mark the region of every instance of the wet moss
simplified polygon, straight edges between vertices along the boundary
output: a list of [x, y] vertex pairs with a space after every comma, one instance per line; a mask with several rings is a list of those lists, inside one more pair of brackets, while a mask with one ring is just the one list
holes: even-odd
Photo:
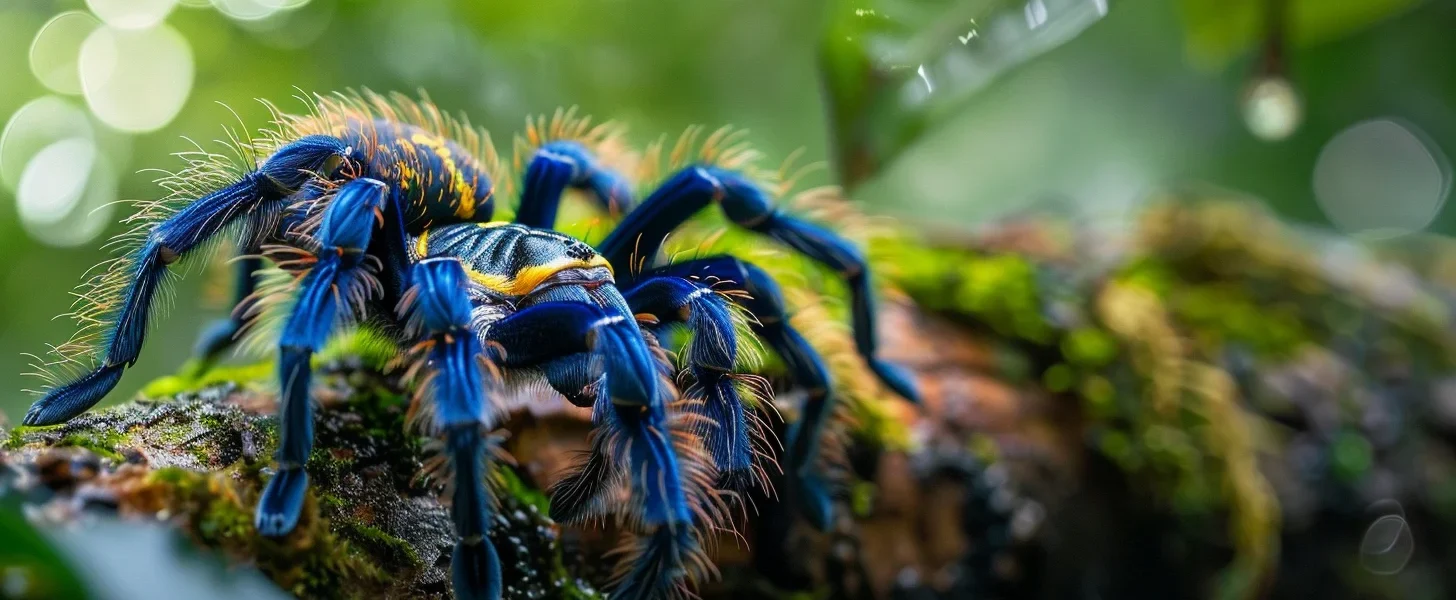
[[145, 398], [166, 398], [188, 393], [194, 393], [220, 385], [228, 384], [244, 386], [258, 385], [273, 377], [275, 369], [272, 361], [242, 365], [228, 365], [216, 366], [199, 374], [200, 366], [195, 361], [191, 361], [181, 367], [177, 374], [158, 378], [145, 385], [139, 393]]
[[391, 535], [376, 527], [354, 521], [340, 521], [335, 523], [334, 528], [345, 539], [373, 555], [379, 556], [390, 563], [395, 564], [421, 565], [421, 560], [418, 554], [408, 542], [396, 536]]
[[271, 539], [259, 535], [254, 528], [252, 510], [261, 481], [256, 470], [235, 468], [217, 472], [199, 472], [176, 468], [164, 468], [148, 474], [144, 485], [131, 490], [131, 494], [137, 503], [156, 503], [150, 507], [172, 515], [199, 546], [219, 552], [234, 559], [251, 561], [284, 589], [302, 597], [325, 598], [355, 598], [386, 591], [392, 587], [388, 567], [407, 555], [394, 546], [379, 544], [377, 538], [357, 547], [330, 528], [328, 522], [320, 517], [316, 502], [308, 500], [297, 530], [285, 538]]
[[8, 450], [13, 450], [21, 448], [25, 443], [25, 426], [18, 426], [7, 431], [4, 436], [3, 449]]
[[55, 445], [60, 446], [84, 448], [102, 457], [118, 461], [124, 458], [118, 447], [127, 440], [126, 436], [112, 432], [91, 432], [69, 433], [60, 439]]

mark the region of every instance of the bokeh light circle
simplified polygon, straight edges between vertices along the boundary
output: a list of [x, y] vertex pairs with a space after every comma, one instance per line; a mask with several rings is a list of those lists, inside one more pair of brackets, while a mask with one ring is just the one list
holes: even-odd
[[108, 25], [115, 28], [133, 30], [150, 28], [161, 23], [177, 4], [177, 0], [86, 0], [87, 5], [93, 13]]
[[1279, 141], [1287, 138], [1297, 129], [1303, 118], [1303, 112], [1301, 100], [1297, 91], [1288, 79], [1281, 77], [1265, 77], [1256, 81], [1248, 88], [1243, 105], [1243, 113], [1247, 126], [1256, 137], [1266, 141]]
[[246, 21], [237, 21], [238, 26], [251, 34], [252, 39], [274, 48], [289, 49], [301, 49], [313, 45], [331, 25], [337, 7], [335, 2], [315, 2], [313, 3], [295, 3], [263, 19]]
[[221, 13], [233, 19], [241, 21], [254, 21], [267, 18], [280, 11], [300, 8], [309, 2], [309, 0], [211, 0], [212, 5]]
[[85, 111], [64, 99], [56, 96], [44, 96], [25, 104], [13, 114], [0, 135], [0, 182], [13, 193], [18, 189], [24, 170], [34, 155], [44, 148], [58, 141], [69, 138], [95, 139], [95, 131]]
[[85, 98], [93, 113], [104, 123], [118, 130], [137, 133], [154, 131], [168, 124], [181, 109], [192, 87], [194, 76], [193, 56], [187, 41], [170, 26], [162, 25], [151, 29], [136, 31], [102, 27], [93, 32], [82, 46], [80, 58], [81, 81]]
[[1318, 158], [1313, 172], [1313, 187], [1317, 201], [1329, 220], [1343, 231], [1369, 238], [1386, 238], [1422, 230], [1436, 217], [1449, 193], [1451, 185], [1451, 166], [1444, 153], [1412, 124], [1384, 118], [1360, 122], [1340, 132], [1325, 145]]
[[101, 25], [100, 21], [90, 14], [83, 11], [68, 11], [56, 15], [39, 30], [32, 42], [29, 52], [29, 65], [34, 76], [46, 87], [53, 91], [66, 94], [79, 94], [82, 90], [79, 74], [78, 61], [81, 46], [87, 37]]
[[24, 169], [16, 195], [18, 214], [22, 225], [32, 237], [51, 246], [74, 246], [89, 242], [104, 230], [110, 219], [117, 188], [117, 180], [112, 169], [105, 163], [94, 140], [75, 136], [52, 143], [33, 156]]

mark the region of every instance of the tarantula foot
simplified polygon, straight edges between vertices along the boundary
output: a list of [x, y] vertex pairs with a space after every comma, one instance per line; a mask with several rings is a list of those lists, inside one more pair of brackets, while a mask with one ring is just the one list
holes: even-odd
[[456, 600], [498, 600], [502, 595], [500, 565], [495, 549], [488, 540], [476, 539], [458, 542], [452, 554], [452, 578]]
[[287, 535], [293, 531], [301, 514], [305, 495], [308, 485], [308, 474], [301, 468], [282, 468], [267, 485], [260, 498], [255, 520], [256, 527], [260, 534], [270, 537], [279, 537]]

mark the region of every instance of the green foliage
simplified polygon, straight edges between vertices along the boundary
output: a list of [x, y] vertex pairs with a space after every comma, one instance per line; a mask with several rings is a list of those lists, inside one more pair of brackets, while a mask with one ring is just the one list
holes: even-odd
[[1426, 0], [1179, 0], [1190, 53], [1196, 58], [1211, 64], [1220, 65], [1257, 46], [1267, 33], [1267, 12], [1270, 5], [1287, 4], [1290, 41], [1297, 46], [1309, 46], [1352, 34], [1419, 4]]
[[1001, 0], [937, 0], [923, 3], [898, 0], [831, 0], [828, 23], [821, 39], [818, 60], [830, 122], [834, 156], [841, 184], [851, 190], [878, 174], [938, 125], [959, 114], [968, 100], [993, 80], [1022, 63], [1067, 41], [1104, 15], [1089, 2], [1084, 6], [1069, 4], [1050, 17], [1056, 22], [1027, 26], [1024, 3]]
[[0, 541], [0, 570], [6, 577], [5, 597], [17, 600], [35, 600], [51, 598], [66, 598], [81, 599], [93, 597], [67, 559], [57, 552], [41, 533], [30, 524], [20, 510], [19, 502], [13, 498], [0, 496]]

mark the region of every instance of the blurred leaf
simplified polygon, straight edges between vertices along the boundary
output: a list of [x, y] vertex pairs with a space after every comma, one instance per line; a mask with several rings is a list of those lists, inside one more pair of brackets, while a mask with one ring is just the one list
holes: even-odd
[[21, 599], [32, 598], [88, 598], [92, 597], [65, 559], [50, 544], [24, 517], [17, 502], [10, 498], [0, 499], [0, 564], [0, 597]]
[[[200, 551], [179, 532], [164, 523], [149, 523], [111, 518], [98, 518], [87, 521], [84, 527], [60, 528], [50, 534], [57, 547], [79, 565], [86, 566], [82, 576], [101, 592], [93, 597], [109, 600], [193, 600], [203, 598], [214, 600], [282, 600], [289, 597], [252, 566], [228, 566], [220, 556]], [[47, 598], [68, 598], [81, 596], [60, 595]]]
[[934, 124], [953, 114], [971, 97], [1003, 73], [1071, 39], [1106, 14], [1109, 0], [942, 0], [927, 2], [904, 0], [836, 0], [831, 7], [831, 16], [820, 47], [820, 68], [830, 116], [832, 141], [841, 182], [850, 189], [881, 171]]
[[1420, 3], [1425, 0], [1180, 0], [1189, 53], [1196, 61], [1212, 67], [1218, 67], [1257, 45], [1265, 35], [1265, 15], [1270, 2], [1288, 2], [1290, 24], [1289, 41], [1296, 47], [1316, 45], [1358, 32]]

